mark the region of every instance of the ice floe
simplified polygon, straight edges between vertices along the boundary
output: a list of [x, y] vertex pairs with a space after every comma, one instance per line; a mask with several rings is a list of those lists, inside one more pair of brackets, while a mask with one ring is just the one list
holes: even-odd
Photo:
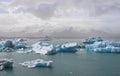
[[27, 61], [26, 61], [22, 63], [20, 63], [22, 66], [30, 68], [41, 67], [46, 67], [47, 68], [52, 67], [53, 63], [53, 61], [46, 61], [42, 59], [35, 59], [37, 60]]

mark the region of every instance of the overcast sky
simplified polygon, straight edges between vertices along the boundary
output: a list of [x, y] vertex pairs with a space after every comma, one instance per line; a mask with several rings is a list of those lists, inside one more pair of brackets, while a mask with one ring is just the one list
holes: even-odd
[[119, 38], [120, 32], [120, 0], [0, 0], [0, 34], [1, 38], [3, 36], [11, 37], [18, 36], [22, 37], [26, 36], [31, 37], [41, 37], [45, 36], [62, 37], [70, 37], [74, 38], [79, 37], [83, 38], [86, 37], [94, 36], [111, 37], [111, 38], [114, 37]]

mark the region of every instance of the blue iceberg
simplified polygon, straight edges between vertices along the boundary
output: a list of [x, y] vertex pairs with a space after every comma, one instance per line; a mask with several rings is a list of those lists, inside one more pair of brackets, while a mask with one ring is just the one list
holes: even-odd
[[9, 40], [1, 41], [0, 44], [0, 50], [1, 52], [14, 51], [16, 49], [24, 49], [29, 47], [26, 42], [22, 39], [19, 39], [15, 40]]
[[13, 51], [13, 49], [12, 49], [14, 46], [12, 42], [13, 41], [7, 40], [5, 41], [1, 41], [0, 44], [0, 52], [4, 52]]
[[102, 41], [100, 42], [96, 42], [93, 44], [87, 45], [85, 46], [86, 50], [91, 51], [103, 53], [120, 53], [120, 42], [108, 41]]
[[4, 47], [5, 48], [13, 48], [14, 46], [12, 42], [13, 41], [8, 40], [6, 42], [5, 40]]
[[26, 61], [22, 63], [20, 63], [22, 66], [30, 68], [41, 67], [46, 67], [47, 68], [52, 67], [53, 63], [53, 61], [46, 61], [42, 59], [35, 59], [37, 60], [27, 61]]

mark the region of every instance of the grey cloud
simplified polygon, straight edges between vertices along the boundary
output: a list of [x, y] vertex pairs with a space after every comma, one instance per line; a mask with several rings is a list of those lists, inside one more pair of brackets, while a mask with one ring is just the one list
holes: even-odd
[[[11, 31], [9, 35], [12, 36], [43, 36], [47, 35], [57, 37], [81, 37], [96, 36], [98, 35], [106, 37], [119, 37], [119, 32], [120, 24], [119, 19], [120, 21], [120, 14], [119, 16], [120, 10], [120, 1], [118, 0], [51, 0], [14, 0], [10, 3], [12, 4], [6, 4], [4, 7], [7, 9], [21, 8], [21, 11], [23, 11], [23, 15], [21, 16], [24, 16], [24, 14], [31, 14], [24, 17], [16, 16], [12, 16], [12, 18], [8, 18], [6, 15], [5, 17], [0, 19], [0, 27], [4, 27], [1, 25], [7, 25], [7, 33], [8, 31], [9, 33], [8, 29]], [[12, 28], [8, 27], [9, 25], [13, 25], [13, 27]], [[51, 22], [52, 18], [56, 20]], [[78, 22], [74, 21], [75, 18], [76, 20], [77, 18]], [[60, 21], [59, 22], [59, 17], [62, 20]], [[45, 21], [45, 23], [41, 23], [43, 22], [41, 20]], [[14, 29], [15, 24], [15, 30], [11, 30]], [[2, 31], [1, 33], [4, 35], [4, 34]], [[64, 20], [68, 20], [68, 22], [66, 21]], [[73, 20], [73, 21], [71, 20], [72, 18]], [[0, 5], [1, 6], [4, 4]], [[58, 22], [57, 20], [58, 18]]]
[[[89, 10], [86, 12], [88, 12], [90, 16], [98, 16], [108, 12], [109, 11], [111, 11], [115, 9], [118, 10], [120, 10], [120, 1], [118, 0], [108, 0], [110, 1], [106, 0], [51, 0], [53, 1], [45, 0], [23, 0], [17, 1], [19, 0], [14, 0], [12, 4], [10, 6], [16, 7], [19, 6], [23, 7], [23, 11], [25, 12], [34, 14], [35, 16], [43, 19], [48, 19], [55, 16], [57, 15], [57, 17], [59, 16], [56, 14], [60, 14], [60, 12], [64, 12], [65, 14], [66, 10], [71, 9], [75, 10], [73, 9], [75, 9], [79, 11], [82, 9], [87, 10]], [[40, 7], [39, 4], [44, 4], [42, 3], [46, 4], [46, 7], [43, 8], [38, 8], [38, 6]], [[69, 11], [69, 12], [73, 12], [71, 11], [73, 10]], [[57, 10], [60, 9], [60, 11]], [[58, 13], [55, 13], [56, 12]]]
[[30, 10], [32, 9], [27, 9], [26, 12], [30, 12], [36, 16], [42, 18], [43, 19], [47, 19], [53, 16], [54, 14], [55, 7], [54, 4], [46, 4], [46, 6], [44, 7], [41, 5], [40, 7], [39, 5], [37, 9]]

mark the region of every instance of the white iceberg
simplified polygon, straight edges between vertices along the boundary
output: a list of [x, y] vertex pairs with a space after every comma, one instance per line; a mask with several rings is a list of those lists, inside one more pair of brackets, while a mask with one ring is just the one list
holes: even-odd
[[83, 43], [91, 44], [95, 42], [103, 41], [104, 40], [100, 37], [95, 37], [97, 38], [93, 37], [90, 37], [84, 40], [86, 41]]
[[88, 45], [85, 46], [86, 50], [91, 51], [105, 53], [120, 53], [120, 42], [106, 41], [102, 41], [100, 42], [95, 42], [94, 44]]
[[79, 47], [78, 43], [65, 43], [67, 44], [62, 44], [60, 48], [59, 52], [77, 52], [77, 48], [79, 48]]
[[38, 42], [32, 45], [32, 50], [36, 53], [47, 55], [49, 55], [57, 53], [56, 49], [54, 45], [50, 45], [47, 43], [42, 42]]
[[22, 66], [30, 68], [41, 67], [52, 67], [53, 63], [53, 61], [47, 61], [40, 59], [36, 59], [38, 60], [26, 61], [22, 63], [20, 63]]

